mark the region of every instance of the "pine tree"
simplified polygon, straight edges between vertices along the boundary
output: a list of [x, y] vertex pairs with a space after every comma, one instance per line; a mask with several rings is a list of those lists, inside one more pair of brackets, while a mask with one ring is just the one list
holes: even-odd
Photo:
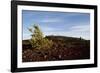
[[[38, 25], [33, 25], [33, 28], [31, 28], [28, 30], [32, 33], [30, 41], [31, 44], [34, 49], [50, 49], [52, 47], [53, 43], [52, 41], [47, 39], [48, 38], [43, 37], [43, 34], [40, 29]], [[33, 31], [33, 29], [34, 29], [34, 30]]]

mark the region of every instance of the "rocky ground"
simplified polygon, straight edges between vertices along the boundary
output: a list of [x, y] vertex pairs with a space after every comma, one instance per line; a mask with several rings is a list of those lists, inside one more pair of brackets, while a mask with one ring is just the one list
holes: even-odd
[[76, 42], [68, 42], [66, 43], [60, 40], [55, 40], [57, 41], [53, 40], [54, 43], [51, 49], [45, 50], [36, 50], [36, 49], [31, 47], [31, 45], [25, 45], [23, 44], [22, 59], [23, 62], [28, 62], [43, 61], [50, 61], [65, 60], [70, 60], [85, 59], [89, 59], [90, 57], [90, 49], [89, 42], [84, 41], [86, 42], [78, 42], [80, 41]]

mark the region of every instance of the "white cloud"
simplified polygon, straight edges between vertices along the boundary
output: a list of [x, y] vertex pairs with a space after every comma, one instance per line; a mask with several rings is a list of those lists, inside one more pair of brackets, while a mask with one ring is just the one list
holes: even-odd
[[46, 23], [51, 22], [61, 22], [62, 20], [57, 18], [53, 18], [51, 19], [46, 19], [39, 21], [42, 22]]
[[43, 32], [48, 31], [46, 32], [50, 31], [54, 31], [55, 29], [50, 27], [44, 26], [45, 27], [41, 27], [41, 29]]
[[75, 31], [79, 32], [77, 31], [82, 32], [90, 31], [90, 25], [85, 25], [87, 24], [83, 25], [73, 26], [70, 28], [70, 30]]

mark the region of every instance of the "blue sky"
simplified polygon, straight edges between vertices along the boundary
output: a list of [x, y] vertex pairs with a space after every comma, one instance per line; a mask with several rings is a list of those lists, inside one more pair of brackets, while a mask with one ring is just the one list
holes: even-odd
[[67, 12], [56, 12], [48, 11], [50, 12], [46, 11], [42, 11], [26, 10], [22, 10], [22, 16], [23, 32], [23, 39], [29, 39], [31, 38], [30, 34], [31, 35], [30, 31], [27, 29], [30, 28], [32, 25], [37, 24], [38, 24], [40, 28], [45, 36], [48, 35], [53, 35], [57, 36], [55, 35], [64, 36], [77, 37], [81, 37], [85, 39], [90, 39], [90, 14], [88, 13], [83, 13]]

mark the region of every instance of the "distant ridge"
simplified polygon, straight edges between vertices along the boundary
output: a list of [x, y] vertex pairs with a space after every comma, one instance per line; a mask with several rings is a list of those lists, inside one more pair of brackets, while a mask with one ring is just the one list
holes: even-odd
[[58, 39], [71, 40], [86, 40], [81, 37], [79, 38], [77, 37], [73, 37], [61, 36], [57, 36], [49, 35], [51, 36], [46, 36], [46, 38], [54, 39]]

